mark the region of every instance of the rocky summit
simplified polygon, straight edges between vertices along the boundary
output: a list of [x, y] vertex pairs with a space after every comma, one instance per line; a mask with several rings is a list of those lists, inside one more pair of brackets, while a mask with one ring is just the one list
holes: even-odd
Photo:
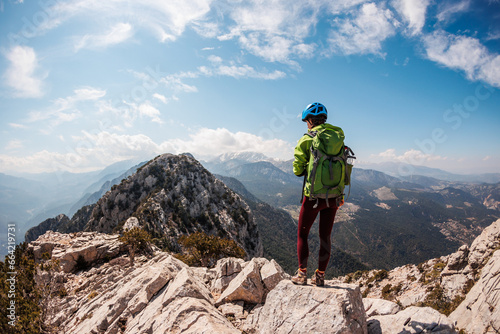
[[28, 231], [26, 235], [27, 241], [32, 241], [48, 230], [63, 232], [92, 231], [106, 233], [121, 232], [125, 224], [140, 226], [152, 235], [156, 244], [161, 248], [175, 251], [179, 249], [178, 240], [179, 236], [201, 231], [233, 240], [246, 251], [248, 258], [262, 256], [263, 248], [257, 225], [248, 204], [222, 182], [209, 173], [198, 161], [189, 155], [182, 155], [163, 154], [150, 161], [102, 196], [94, 205], [82, 208], [69, 220], [64, 214], [46, 221]]
[[[116, 236], [95, 232], [84, 232], [68, 234], [48, 232], [29, 245], [39, 265], [35, 279], [36, 283], [44, 291], [42, 304], [44, 329], [50, 333], [248, 333], [360, 333], [364, 334], [429, 333], [498, 333], [500, 326], [500, 299], [498, 295], [500, 288], [500, 219], [481, 233], [470, 247], [464, 246], [448, 256], [430, 260], [417, 266], [409, 265], [386, 272], [376, 270], [353, 274], [325, 282], [323, 289], [309, 284], [302, 286], [292, 284], [288, 276], [275, 261], [257, 257], [247, 261], [235, 258], [221, 258], [213, 268], [189, 267], [169, 253], [155, 249], [154, 254], [138, 256], [131, 264], [122, 243]], [[85, 259], [85, 266], [81, 267], [81, 259]]]
[[[316, 333], [367, 333], [366, 318], [360, 291], [356, 285], [343, 284], [329, 285], [325, 288], [293, 285], [288, 276], [275, 261], [262, 258], [253, 258], [248, 261], [235, 258], [225, 258], [218, 261], [214, 268], [190, 267], [168, 253], [159, 251], [149, 257], [141, 256], [131, 265], [119, 240], [109, 235], [95, 232], [70, 234], [48, 232], [30, 244], [38, 263], [43, 264], [38, 271], [35, 279], [38, 286], [45, 287], [44, 314], [44, 326], [47, 332], [63, 333], [243, 333], [302, 333], [309, 328], [314, 328]], [[80, 256], [86, 259], [87, 268], [78, 269], [76, 259]]]

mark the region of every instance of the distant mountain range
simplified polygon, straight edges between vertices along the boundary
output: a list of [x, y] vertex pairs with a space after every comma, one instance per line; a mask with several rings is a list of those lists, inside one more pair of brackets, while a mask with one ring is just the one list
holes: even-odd
[[[354, 256], [369, 267], [386, 269], [409, 263], [416, 263], [451, 252], [462, 244], [471, 242], [484, 228], [500, 217], [500, 187], [498, 183], [488, 184], [463, 181], [463, 176], [429, 168], [415, 169], [444, 179], [433, 178], [429, 176], [413, 175], [396, 177], [397, 173], [388, 174], [372, 169], [354, 168], [352, 185], [347, 204], [339, 211], [332, 237], [334, 246]], [[269, 159], [256, 162], [255, 155], [247, 161], [243, 155], [232, 155], [206, 162], [206, 167], [223, 175], [238, 179], [248, 191], [261, 200], [275, 207], [287, 210], [293, 217], [297, 218], [300, 207], [299, 203], [303, 179], [292, 174], [291, 161], [277, 164]], [[480, 180], [482, 176], [468, 176], [468, 180]], [[393, 172], [397, 166], [388, 164], [380, 167], [391, 167]]]
[[[347, 203], [338, 212], [333, 234], [334, 256], [337, 260], [332, 260], [331, 273], [345, 273], [350, 268], [381, 268], [388, 269], [408, 263], [416, 263], [451, 252], [463, 243], [470, 243], [483, 229], [500, 216], [500, 183], [479, 183], [445, 180], [429, 176], [417, 175], [395, 177], [375, 170], [355, 168], [353, 172], [353, 183]], [[109, 204], [103, 204], [109, 190], [113, 191], [113, 186], [122, 183], [144, 165], [129, 161], [119, 165], [114, 165], [98, 173], [55, 175], [47, 175], [47, 180], [43, 182], [43, 176], [30, 176], [31, 179], [0, 175], [0, 206], [5, 223], [18, 219], [19, 236], [31, 227], [43, 222], [38, 229], [32, 230], [31, 239], [48, 228], [68, 232], [84, 229], [100, 230], [98, 221], [92, 218], [92, 213], [98, 200], [101, 208]], [[226, 154], [210, 161], [202, 162], [205, 167], [241, 196], [249, 206], [263, 236], [264, 253], [277, 260], [289, 272], [295, 264], [296, 221], [299, 211], [302, 180], [291, 173], [291, 161], [280, 161], [268, 158], [260, 154], [245, 153], [241, 154]], [[113, 206], [128, 206], [122, 201], [114, 202]], [[312, 241], [311, 248], [314, 254], [316, 245]], [[443, 171], [433, 171], [435, 176]], [[189, 208], [189, 201], [182, 205]], [[348, 268], [341, 266], [348, 262]], [[87, 224], [93, 219], [95, 223]]]
[[457, 174], [448, 172], [440, 169], [394, 162], [384, 162], [382, 163], [364, 163], [360, 165], [360, 168], [377, 170], [392, 176], [400, 178], [409, 178], [423, 176], [445, 181], [479, 183], [496, 183], [500, 182], [500, 173], [467, 174]]
[[[139, 162], [131, 160], [127, 160], [110, 165], [101, 171], [85, 173], [75, 173], [61, 172], [34, 174], [19, 174], [15, 176], [0, 173], [0, 226], [5, 226], [9, 223], [15, 223], [17, 230], [17, 243], [22, 242], [24, 235], [29, 228], [38, 224], [46, 219], [54, 217], [62, 213], [71, 216], [82, 206], [96, 199], [89, 200], [87, 197], [104, 187], [107, 182], [115, 184], [121, 180], [120, 176]], [[7, 239], [5, 229], [0, 231], [0, 256], [6, 255], [6, 249], [3, 244]]]

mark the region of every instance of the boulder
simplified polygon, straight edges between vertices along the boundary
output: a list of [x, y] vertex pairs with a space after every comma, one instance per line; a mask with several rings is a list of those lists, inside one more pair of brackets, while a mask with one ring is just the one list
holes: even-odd
[[224, 304], [220, 306], [218, 308], [224, 316], [231, 316], [237, 318], [243, 318], [245, 313], [244, 308], [244, 303], [243, 301], [239, 301], [237, 302]]
[[124, 232], [125, 231], [130, 230], [136, 227], [139, 228], [140, 228], [139, 220], [135, 217], [129, 217], [125, 222], [122, 228]]
[[216, 307], [229, 302], [238, 301], [244, 301], [248, 303], [255, 304], [260, 303], [265, 292], [264, 289], [260, 274], [260, 269], [267, 260], [262, 258], [254, 258], [248, 262], [243, 270], [232, 280], [222, 294], [215, 303]]
[[108, 263], [96, 268], [76, 274], [59, 273], [66, 276], [65, 290], [69, 293], [67, 297], [62, 299], [53, 299], [47, 315], [48, 323], [60, 332], [71, 333], [91, 333], [95, 332], [118, 333], [118, 329], [125, 324], [123, 319], [125, 319], [144, 314], [148, 307], [159, 295], [164, 293], [169, 284], [182, 268], [187, 266], [178, 260], [163, 252], [141, 266], [125, 268], [118, 264], [112, 265]]
[[278, 285], [281, 280], [289, 278], [289, 275], [287, 275], [278, 263], [273, 259], [272, 260], [263, 265], [260, 270], [261, 279], [267, 291], [271, 291]]
[[458, 251], [452, 254], [448, 257], [448, 261], [446, 266], [442, 273], [443, 276], [454, 274], [458, 273], [458, 271], [464, 268], [468, 263], [469, 247], [466, 245], [462, 245], [458, 250]]
[[215, 307], [204, 299], [200, 299], [189, 297], [175, 299], [158, 313], [151, 314], [140, 317], [142, 321], [139, 326], [137, 319], [132, 319], [131, 323], [127, 325], [124, 334], [147, 333], [197, 334], [241, 334], [241, 331], [237, 330]]
[[500, 244], [500, 219], [499, 219], [484, 229], [480, 236], [475, 239], [471, 245], [468, 260], [470, 267], [474, 269], [482, 267], [486, 262], [493, 252]]
[[395, 314], [387, 315], [379, 315], [371, 317], [368, 321], [368, 334], [395, 334], [406, 333], [404, 334], [419, 333], [456, 334], [456, 333], [453, 321], [437, 311], [429, 307], [418, 307], [412, 306]]
[[233, 258], [225, 258], [218, 260], [216, 265], [214, 269], [215, 273], [215, 280], [212, 281], [211, 292], [221, 294], [228, 286], [231, 281], [241, 272], [242, 268], [242, 263], [244, 263], [243, 259]]
[[78, 258], [82, 258], [89, 265], [99, 260], [108, 260], [116, 257], [121, 253], [126, 251], [126, 246], [118, 240], [119, 236], [93, 232], [81, 232], [69, 234], [64, 234], [57, 232], [47, 231], [44, 235], [40, 236], [36, 241], [30, 243], [30, 247], [33, 249], [35, 261], [42, 261], [45, 252], [54, 260], [58, 260], [63, 271], [67, 273], [76, 270]]
[[395, 314], [401, 310], [400, 306], [393, 302], [387, 300], [372, 298], [364, 298], [363, 301], [365, 311], [368, 317], [379, 315], [386, 315]]
[[482, 269], [480, 278], [467, 295], [464, 301], [458, 307], [455, 311], [450, 314], [450, 319], [456, 322], [456, 326], [470, 334], [481, 333], [500, 333], [500, 250], [497, 250]]
[[161, 294], [151, 300], [145, 309], [137, 316], [131, 317], [124, 313], [124, 322], [126, 326], [124, 333], [220, 333], [240, 333], [224, 316], [224, 315], [213, 306], [213, 300], [207, 287], [200, 281], [190, 268], [184, 268], [179, 272], [175, 278]]
[[212, 304], [213, 300], [210, 292], [207, 287], [198, 280], [197, 280], [192, 271], [191, 268], [185, 268], [180, 271], [172, 282], [168, 287], [166, 291], [161, 298], [163, 305], [166, 305], [172, 302], [175, 298], [188, 297], [200, 299], [204, 299]]
[[359, 287], [355, 285], [343, 284], [330, 285], [327, 281], [324, 288], [307, 285], [303, 286], [295, 285], [290, 280], [283, 280], [268, 294], [265, 304], [261, 307], [256, 308], [246, 321], [242, 329], [248, 333], [273, 333], [277, 334], [284, 333], [356, 333], [367, 334], [366, 316]]

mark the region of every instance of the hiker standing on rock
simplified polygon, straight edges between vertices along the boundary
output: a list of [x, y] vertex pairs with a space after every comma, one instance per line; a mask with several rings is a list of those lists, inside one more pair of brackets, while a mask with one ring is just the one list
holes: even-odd
[[331, 255], [331, 234], [337, 209], [344, 203], [344, 185], [349, 184], [351, 165], [346, 163], [347, 159], [352, 151], [344, 145], [344, 134], [341, 128], [326, 123], [327, 117], [327, 108], [320, 103], [312, 103], [305, 108], [302, 113], [302, 121], [307, 122], [308, 132], [299, 140], [294, 152], [293, 173], [298, 176], [304, 176], [303, 196], [301, 200], [302, 206], [299, 214], [297, 248], [299, 267], [295, 275], [291, 279], [293, 283], [303, 285], [307, 284], [307, 265], [309, 255], [308, 238], [310, 230], [318, 214], [320, 215], [319, 222], [319, 230], [320, 246], [318, 262], [318, 267], [310, 282], [318, 286], [323, 286], [325, 273]]

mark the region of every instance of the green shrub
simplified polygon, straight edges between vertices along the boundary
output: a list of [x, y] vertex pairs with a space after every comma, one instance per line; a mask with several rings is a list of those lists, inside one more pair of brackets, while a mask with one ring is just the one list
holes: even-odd
[[245, 252], [235, 241], [204, 233], [205, 232], [196, 232], [186, 236], [181, 236], [178, 241], [183, 247], [184, 253], [175, 255], [182, 261], [191, 266], [199, 266], [210, 267], [214, 265], [218, 259], [225, 257], [234, 257], [243, 258], [246, 256]]
[[[40, 333], [42, 321], [42, 311], [39, 303], [41, 298], [40, 291], [37, 287], [34, 279], [36, 268], [33, 252], [28, 249], [28, 244], [24, 242], [15, 247], [14, 253], [15, 261], [15, 265], [13, 269], [9, 263], [9, 259], [7, 256], [4, 262], [0, 262], [0, 317], [3, 319], [0, 322], [0, 333], [20, 333], [31, 334]], [[15, 307], [16, 319], [14, 327], [7, 323], [11, 320], [8, 317], [9, 313], [8, 308], [11, 301], [15, 301]], [[13, 276], [9, 273], [14, 271], [18, 273], [15, 276], [16, 281], [15, 296], [12, 295], [11, 287], [8, 280]]]
[[382, 297], [385, 299], [389, 299], [389, 298], [391, 294], [391, 290], [392, 286], [391, 284], [388, 284], [384, 286], [382, 290]]

